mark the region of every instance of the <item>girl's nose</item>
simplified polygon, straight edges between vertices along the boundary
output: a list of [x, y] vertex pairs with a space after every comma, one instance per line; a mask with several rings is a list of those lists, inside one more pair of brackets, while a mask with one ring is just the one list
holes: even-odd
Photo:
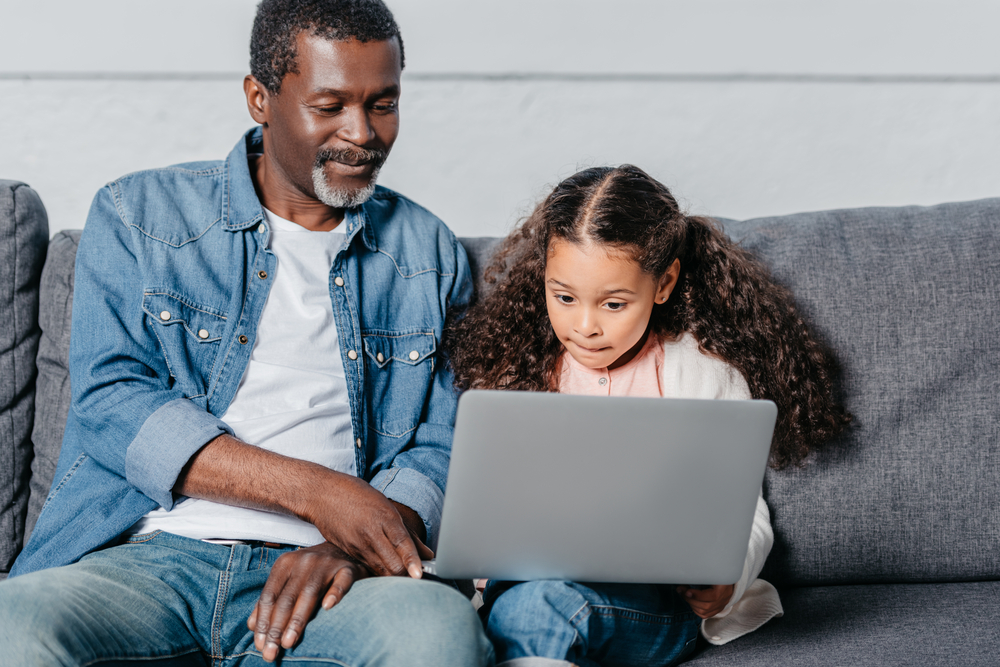
[[582, 335], [588, 337], [601, 334], [601, 330], [597, 313], [590, 309], [583, 309], [581, 316], [577, 323], [577, 332]]

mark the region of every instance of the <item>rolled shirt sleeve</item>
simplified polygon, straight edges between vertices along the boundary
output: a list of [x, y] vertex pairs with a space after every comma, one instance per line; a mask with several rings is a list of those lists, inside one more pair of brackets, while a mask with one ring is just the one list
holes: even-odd
[[[146, 419], [136, 436], [128, 446], [125, 461], [126, 478], [144, 494], [169, 511], [173, 506], [176, 497], [172, 490], [181, 471], [193, 455], [214, 438], [225, 433], [233, 435], [232, 429], [223, 422], [189, 400], [181, 398], [169, 402], [160, 407]], [[164, 447], [164, 438], [169, 438], [170, 446]]]

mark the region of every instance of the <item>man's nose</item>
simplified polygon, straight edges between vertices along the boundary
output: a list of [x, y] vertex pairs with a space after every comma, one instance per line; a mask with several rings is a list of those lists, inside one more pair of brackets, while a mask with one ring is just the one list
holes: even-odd
[[342, 123], [337, 133], [338, 138], [358, 146], [365, 146], [374, 138], [375, 134], [369, 117], [368, 110], [360, 105], [345, 108], [341, 115]]

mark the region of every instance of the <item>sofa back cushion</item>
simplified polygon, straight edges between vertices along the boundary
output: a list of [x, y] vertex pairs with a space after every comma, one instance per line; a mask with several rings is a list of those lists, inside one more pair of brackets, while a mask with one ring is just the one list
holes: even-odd
[[81, 232], [77, 229], [58, 232], [50, 241], [40, 286], [39, 323], [41, 330], [37, 360], [38, 376], [36, 382], [36, 413], [32, 436], [35, 455], [31, 465], [30, 497], [25, 525], [25, 540], [29, 537], [47, 497], [58, 461], [71, 398], [68, 364], [75, 258]]
[[0, 179], [0, 579], [5, 578], [22, 544], [28, 496], [29, 467], [32, 457], [31, 432], [34, 416], [35, 376], [35, 359], [40, 332], [37, 324], [39, 277], [45, 256], [48, 233], [47, 214], [37, 194], [23, 183]]
[[768, 472], [765, 486], [777, 539], [763, 576], [783, 585], [871, 582], [1000, 579], [1000, 362], [1000, 198], [927, 207], [874, 208], [820, 212], [726, 223], [728, 233], [767, 261], [777, 279], [790, 288], [815, 330], [834, 348], [843, 366], [843, 393], [856, 421], [846, 434], [802, 468]]
[[[1000, 199], [928, 207], [876, 208], [820, 212], [725, 223], [730, 235], [763, 258], [779, 281], [791, 288], [813, 329], [834, 348], [844, 368], [843, 394], [855, 421], [848, 432], [801, 468], [768, 472], [764, 485], [775, 530], [775, 545], [762, 576], [782, 586], [859, 582], [946, 581], [1000, 578], [1000, 408], [1000, 302], [994, 285], [1000, 284]], [[72, 267], [79, 232], [63, 232], [54, 236], [44, 274], [38, 411], [34, 437], [39, 452], [32, 481], [32, 520], [44, 499], [56, 461], [69, 399], [66, 363], [72, 291]], [[498, 238], [463, 239], [480, 291], [481, 277]]]

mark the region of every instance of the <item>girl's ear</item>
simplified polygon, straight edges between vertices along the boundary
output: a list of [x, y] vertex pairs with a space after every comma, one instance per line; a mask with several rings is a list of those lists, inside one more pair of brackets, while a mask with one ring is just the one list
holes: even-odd
[[676, 285], [679, 278], [680, 268], [680, 260], [676, 258], [660, 282], [660, 286], [657, 291], [654, 298], [656, 304], [662, 304], [666, 302], [673, 289]]

